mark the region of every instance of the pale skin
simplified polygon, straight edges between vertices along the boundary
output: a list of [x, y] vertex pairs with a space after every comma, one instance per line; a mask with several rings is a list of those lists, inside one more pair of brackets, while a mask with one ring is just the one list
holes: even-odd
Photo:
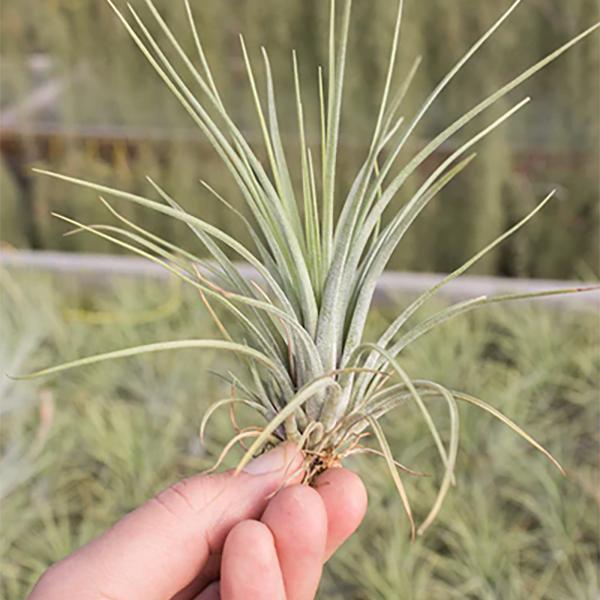
[[230, 471], [211, 476], [197, 475], [175, 484], [123, 518], [102, 535], [51, 567], [41, 578], [31, 593], [29, 600], [63, 600], [68, 597], [89, 600], [311, 600], [315, 597], [324, 563], [356, 529], [364, 516], [367, 504], [366, 490], [357, 475], [343, 468], [330, 469], [318, 477], [313, 487], [287, 481], [301, 464], [302, 459], [293, 444], [285, 444], [250, 463], [237, 477]]

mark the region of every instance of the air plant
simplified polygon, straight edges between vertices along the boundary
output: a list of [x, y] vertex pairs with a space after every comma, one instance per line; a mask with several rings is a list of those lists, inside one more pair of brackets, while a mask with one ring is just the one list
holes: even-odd
[[[401, 116], [403, 101], [420, 63], [418, 58], [398, 83], [396, 69], [404, 0], [399, 0], [387, 71], [369, 149], [343, 201], [336, 193], [336, 169], [351, 0], [330, 1], [328, 68], [318, 68], [320, 146], [310, 147], [306, 133], [303, 96], [296, 53], [291, 54], [297, 113], [300, 186], [294, 186], [281, 136], [268, 52], [261, 48], [267, 91], [262, 95], [242, 36], [241, 50], [266, 152], [263, 162], [230, 116], [211, 73], [188, 0], [183, 0], [198, 57], [190, 57], [151, 0], [144, 1], [162, 42], [131, 4], [128, 16], [107, 0], [133, 41], [215, 149], [235, 181], [252, 219], [237, 211], [212, 187], [203, 181], [204, 187], [244, 222], [254, 243], [252, 249], [185, 209], [158, 184], [148, 177], [155, 199], [45, 170], [37, 172], [96, 191], [104, 205], [122, 225], [87, 225], [58, 214], [59, 219], [150, 259], [196, 289], [224, 338], [165, 341], [100, 354], [39, 371], [31, 376], [47, 375], [78, 366], [158, 351], [207, 348], [232, 352], [242, 364], [244, 375], [222, 374], [231, 385], [231, 395], [212, 404], [202, 420], [201, 433], [215, 410], [240, 404], [254, 409], [263, 423], [258, 427], [238, 430], [223, 450], [252, 439], [236, 469], [241, 470], [254, 455], [287, 440], [295, 441], [305, 458], [303, 482], [310, 483], [318, 473], [356, 453], [371, 453], [384, 457], [409, 520], [412, 537], [425, 531], [434, 520], [453, 481], [459, 441], [459, 401], [475, 406], [498, 418], [563, 470], [550, 453], [507, 417], [483, 401], [432, 381], [411, 379], [401, 366], [402, 351], [419, 337], [457, 316], [491, 303], [583, 291], [579, 288], [475, 298], [454, 304], [417, 323], [408, 320], [439, 291], [530, 220], [553, 197], [551, 191], [532, 212], [410, 303], [375, 342], [364, 340], [365, 327], [378, 278], [414, 220], [437, 195], [474, 160], [473, 147], [530, 102], [526, 97], [459, 145], [429, 175], [398, 211], [382, 222], [382, 216], [407, 180], [437, 149], [534, 74], [598, 28], [600, 23], [587, 29], [476, 104], [397, 168], [398, 159], [409, 139], [445, 88], [522, 2], [516, 0], [450, 70], [409, 120]], [[420, 475], [394, 460], [380, 421], [390, 411], [413, 401], [425, 420], [445, 469], [435, 503], [417, 530], [401, 474]], [[105, 197], [133, 203], [186, 223], [213, 260], [205, 261], [192, 252], [154, 234], [127, 219]], [[427, 403], [442, 400], [449, 413], [449, 435], [443, 436], [433, 420]], [[256, 270], [257, 281], [245, 277], [230, 253]], [[365, 437], [371, 431], [380, 448], [367, 447]], [[221, 320], [215, 304], [230, 316]]]

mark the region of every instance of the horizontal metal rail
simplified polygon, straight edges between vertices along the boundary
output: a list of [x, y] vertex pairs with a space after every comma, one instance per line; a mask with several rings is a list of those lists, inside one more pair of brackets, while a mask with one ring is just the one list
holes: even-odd
[[[107, 285], [115, 278], [147, 278], [164, 279], [170, 277], [169, 273], [158, 265], [138, 257], [102, 254], [90, 254], [44, 251], [0, 250], [0, 267], [16, 271], [46, 272], [58, 276], [67, 276], [91, 285]], [[439, 296], [450, 300], [457, 301], [485, 295], [489, 296], [506, 293], [517, 293], [540, 292], [566, 288], [595, 286], [597, 282], [582, 282], [550, 280], [506, 278], [465, 275], [440, 288]], [[385, 272], [378, 282], [375, 299], [379, 303], [391, 302], [399, 295], [416, 295], [428, 289], [440, 281], [445, 275], [434, 273]], [[548, 297], [536, 301], [575, 308], [600, 309], [600, 289], [580, 294]], [[238, 267], [244, 277], [258, 279], [256, 271], [248, 265], [240, 263]]]

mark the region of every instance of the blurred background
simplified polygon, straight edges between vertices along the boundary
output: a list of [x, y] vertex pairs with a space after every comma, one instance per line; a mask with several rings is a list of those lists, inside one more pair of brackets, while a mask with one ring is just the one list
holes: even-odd
[[[144, 176], [149, 173], [181, 203], [248, 242], [246, 232], [197, 183], [202, 176], [233, 204], [242, 205], [233, 182], [204, 138], [134, 46], [106, 3], [92, 0], [3, 0], [1, 27], [1, 236], [4, 247], [114, 252], [115, 248], [92, 236], [61, 237], [64, 226], [49, 215], [54, 209], [89, 223], [107, 219], [102, 206], [84, 191], [31, 175], [32, 164], [134, 191], [145, 189]], [[449, 271], [528, 211], [553, 187], [558, 197], [526, 229], [480, 263], [475, 270], [487, 274], [557, 278], [591, 278], [600, 273], [598, 188], [600, 79], [599, 35], [578, 45], [507, 99], [505, 104], [531, 94], [533, 102], [480, 146], [478, 160], [423, 213], [389, 265], [395, 270]], [[259, 150], [261, 143], [237, 36], [242, 31], [260, 76], [260, 44], [267, 46], [274, 67], [280, 118], [290, 161], [296, 165], [297, 136], [290, 49], [298, 50], [311, 142], [317, 146], [317, 65], [326, 64], [327, 2], [300, 0], [204, 0], [192, 3], [208, 57], [229, 110]], [[409, 152], [506, 81], [598, 19], [597, 0], [527, 0], [444, 93], [414, 137]], [[340, 153], [338, 192], [341, 198], [366, 152], [385, 72], [396, 2], [362, 0], [354, 5]], [[463, 0], [407, 1], [399, 73], [406, 73], [417, 54], [425, 58], [405, 106], [408, 117], [460, 55], [497, 17], [506, 2]], [[193, 44], [181, 3], [158, 0], [157, 5], [193, 55]], [[142, 224], [166, 236], [185, 235], [185, 226], [133, 207], [129, 214]], [[417, 174], [394, 202], [398, 208], [421, 176]], [[441, 151], [450, 151], [456, 139]]]
[[[357, 535], [326, 566], [320, 597], [330, 600], [595, 600], [599, 599], [600, 513], [600, 327], [597, 301], [587, 306], [519, 302], [465, 315], [419, 339], [402, 353], [402, 365], [412, 377], [436, 380], [489, 401], [546, 446], [566, 468], [567, 478], [507, 428], [473, 408], [462, 408], [457, 478], [435, 525], [412, 545], [390, 473], [377, 457], [356, 457], [347, 462], [365, 478], [371, 507]], [[214, 352], [160, 353], [78, 369], [55, 378], [15, 381], [3, 375], [22, 373], [95, 353], [162, 340], [221, 336], [194, 291], [171, 279], [110, 277], [83, 277], [9, 267], [0, 269], [0, 598], [23, 600], [42, 572], [166, 485], [211, 466], [233, 432], [226, 413], [216, 413], [203, 446], [198, 439], [198, 423], [211, 401], [229, 392], [212, 372], [240, 365]], [[14, 249], [115, 253], [119, 250], [89, 235], [62, 237], [66, 227], [49, 215], [54, 210], [90, 224], [110, 220], [93, 193], [31, 173], [32, 165], [134, 191], [147, 191], [147, 173], [189, 210], [248, 242], [246, 231], [198, 185], [202, 177], [239, 208], [243, 206], [233, 183], [208, 144], [139, 53], [103, 0], [0, 0], [0, 249], [5, 257]], [[534, 101], [480, 145], [478, 159], [431, 203], [404, 239], [389, 268], [400, 270], [448, 272], [533, 208], [554, 187], [557, 197], [522, 230], [474, 267], [476, 272], [499, 276], [597, 280], [599, 275], [600, 35], [594, 34], [513, 93], [496, 112], [530, 94]], [[243, 31], [262, 86], [260, 44], [267, 46], [274, 70], [280, 120], [290, 163], [298, 159], [290, 49], [298, 49], [311, 144], [317, 146], [317, 65], [326, 63], [327, 4], [325, 0], [191, 0], [207, 54], [227, 107], [260, 153], [261, 142], [237, 36]], [[482, 98], [600, 18], [597, 0], [526, 0], [438, 100], [402, 155], [401, 161]], [[343, 197], [367, 149], [383, 82], [396, 3], [391, 0], [354, 0], [339, 160], [338, 196]], [[406, 73], [417, 54], [424, 59], [405, 106], [408, 118], [463, 52], [494, 21], [511, 0], [407, 0], [399, 72]], [[397, 460], [433, 476], [404, 480], [417, 521], [423, 520], [434, 500], [443, 471], [420, 414], [409, 406], [387, 416], [384, 425]], [[185, 246], [186, 228], [149, 211], [122, 205], [122, 212], [144, 226]], [[411, 297], [405, 290], [376, 305], [371, 313], [366, 338], [378, 336]], [[154, 0], [189, 51], [194, 51], [182, 1]], [[406, 183], [391, 208], [399, 208], [430, 168], [461, 142], [455, 138]], [[429, 407], [444, 436], [449, 427], [442, 403]], [[445, 307], [448, 297], [421, 309], [419, 319]], [[256, 425], [251, 415], [240, 414], [240, 423]], [[534, 285], [512, 279], [499, 285]]]

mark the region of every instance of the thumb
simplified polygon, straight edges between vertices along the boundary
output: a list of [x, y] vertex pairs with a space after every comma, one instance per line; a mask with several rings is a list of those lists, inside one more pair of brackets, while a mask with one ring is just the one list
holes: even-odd
[[294, 444], [286, 443], [255, 459], [236, 477], [232, 471], [209, 476], [198, 475], [178, 482], [126, 516], [105, 533], [51, 568], [34, 589], [29, 600], [51, 600], [69, 597], [78, 589], [77, 597], [83, 600], [95, 600], [99, 598], [140, 598], [161, 600], [172, 596], [191, 582], [201, 571], [210, 555], [220, 553], [226, 536], [232, 527], [241, 520], [259, 518], [266, 507], [268, 496], [278, 489], [301, 465], [302, 457]]

